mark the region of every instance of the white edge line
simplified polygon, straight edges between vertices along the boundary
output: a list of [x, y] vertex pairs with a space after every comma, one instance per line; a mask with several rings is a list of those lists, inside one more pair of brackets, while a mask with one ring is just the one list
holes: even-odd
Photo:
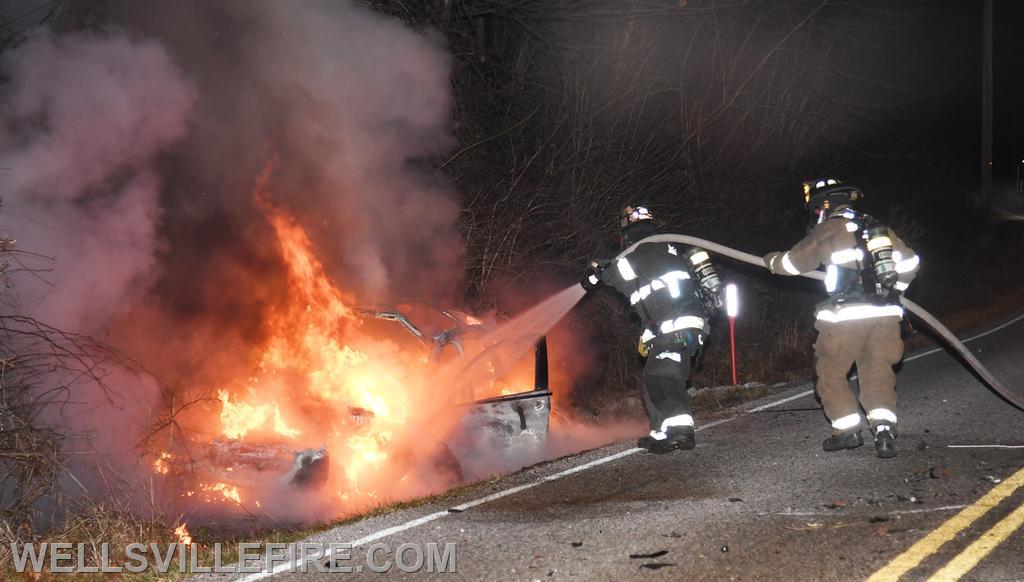
[[[968, 507], [967, 503], [958, 505], [950, 505], [931, 508], [924, 508], [909, 510], [900, 510], [885, 512], [885, 515], [897, 515], [914, 514], [958, 510]], [[852, 515], [835, 512], [799, 511], [793, 511], [789, 512], [778, 512], [773, 515], [792, 517], [824, 517], [828, 516], [835, 517], [858, 517]], [[761, 516], [767, 514], [757, 514]]]
[[[506, 489], [490, 495], [452, 507], [457, 513], [471, 508], [527, 490], [542, 484], [560, 479], [639, 452], [643, 449], [632, 448], [538, 479], [532, 482]], [[429, 514], [402, 524], [381, 530], [358, 539], [350, 543], [351, 548], [420, 526], [451, 514], [448, 510]], [[734, 416], [710, 422], [695, 429], [696, 432], [724, 424], [745, 416], [781, 405], [805, 397], [814, 393], [813, 389], [803, 391], [785, 398], [756, 407]], [[237, 580], [237, 582], [253, 582], [289, 571], [294, 571], [302, 567], [298, 560], [293, 560], [276, 566], [273, 570], [255, 573]], [[1024, 319], [1024, 313], [992, 329], [963, 340], [966, 343], [994, 333]], [[939, 347], [902, 359], [906, 362], [943, 351], [944, 348]], [[323, 556], [317, 556], [317, 560], [328, 560], [334, 553], [328, 550]], [[965, 445], [949, 445], [949, 447], [965, 447]], [[994, 447], [1011, 447], [1003, 445], [988, 445]]]
[[[994, 328], [962, 340], [964, 344], [981, 338], [997, 332], [1010, 326], [1024, 319], [1024, 314], [1022, 314]], [[903, 362], [907, 362], [946, 350], [942, 347], [937, 347], [903, 359]]]
[[960, 510], [970, 506], [967, 504], [961, 504], [957, 505], [951, 505], [932, 508], [924, 508], [909, 510], [902, 510], [890, 512], [887, 515], [896, 515], [915, 514], [942, 511]]
[[[815, 390], [811, 389], [812, 390], [806, 390], [786, 398], [753, 408], [745, 413], [748, 414], [758, 412], [784, 404], [804, 397], [813, 394]], [[718, 424], [733, 420], [742, 416], [742, 414], [719, 421]], [[708, 425], [709, 426], [715, 425], [713, 423]]]
[[[1024, 319], [1024, 314], [1022, 314], [994, 328], [962, 340], [963, 343], [968, 343], [1004, 329]], [[901, 363], [909, 362], [926, 356], [945, 351], [945, 347], [937, 347], [925, 351], [902, 359]], [[857, 379], [857, 374], [850, 375], [850, 379]]]
[[[474, 507], [524, 491], [545, 483], [557, 480], [642, 451], [640, 448], [632, 448], [579, 465], [538, 479], [532, 482], [510, 488], [452, 507], [458, 513]], [[436, 520], [451, 514], [449, 510], [429, 514], [402, 524], [381, 530], [350, 542], [349, 547], [356, 547]], [[813, 394], [813, 390], [806, 390], [794, 395], [754, 408], [735, 416], [713, 421], [696, 428], [695, 432], [721, 425], [752, 413], [762, 411]], [[239, 579], [237, 582], [253, 582], [286, 572], [299, 570], [302, 566], [297, 559], [285, 563], [279, 564], [269, 571], [258, 572]], [[328, 560], [334, 553], [329, 549], [321, 556], [317, 556], [315, 560]]]
[[1013, 449], [1024, 449], [1024, 445], [1015, 445], [993, 444], [976, 444], [974, 445], [947, 445], [947, 448], [990, 448]]
[[[633, 448], [576, 466], [554, 474], [543, 477], [535, 481], [500, 491], [490, 495], [451, 507], [458, 512], [527, 490], [547, 482], [553, 481], [636, 453], [643, 449]], [[414, 520], [379, 531], [350, 542], [349, 547], [356, 547], [436, 520], [440, 518], [452, 514], [449, 510], [437, 512], [423, 516]], [[270, 571], [263, 571], [238, 579], [238, 582], [253, 582], [273, 576], [288, 571], [298, 571], [301, 567], [299, 560], [292, 560], [285, 563], [279, 564]], [[329, 548], [322, 556], [317, 556], [315, 560], [326, 560], [332, 557], [333, 553]]]

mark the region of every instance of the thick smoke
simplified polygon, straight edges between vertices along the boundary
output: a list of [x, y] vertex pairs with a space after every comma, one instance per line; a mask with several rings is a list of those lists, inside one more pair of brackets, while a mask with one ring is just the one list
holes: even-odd
[[[117, 323], [113, 337], [130, 346], [163, 381], [175, 381], [176, 402], [213, 402], [189, 407], [177, 418], [184, 426], [217, 429], [219, 388], [229, 388], [239, 400], [274, 398], [270, 383], [291, 396], [280, 398], [287, 418], [304, 432], [300, 446], [332, 445], [332, 479], [341, 479], [348, 452], [331, 430], [336, 425], [348, 435], [346, 400], [319, 401], [306, 386], [283, 386], [273, 378], [259, 390], [237, 386], [259, 368], [258, 353], [280, 329], [273, 314], [291, 312], [288, 271], [267, 209], [273, 208], [292, 218], [310, 239], [313, 253], [336, 286], [357, 306], [392, 304], [405, 299], [421, 299], [452, 306], [462, 280], [462, 240], [455, 228], [460, 210], [453, 189], [436, 170], [438, 160], [455, 146], [450, 133], [450, 58], [436, 38], [351, 2], [262, 2], [213, 3], [184, 1], [154, 16], [151, 7], [135, 2], [110, 3], [110, 16], [132, 34], [160, 39], [197, 87], [198, 97], [187, 135], [160, 168], [169, 185], [163, 198], [165, 250], [161, 254], [161, 276], [147, 301]], [[373, 354], [376, 342], [358, 342], [349, 331], [333, 330], [337, 340]], [[155, 446], [184, 439], [208, 440], [207, 436], [190, 433], [159, 441]], [[387, 480], [392, 467], [383, 466], [363, 481]], [[384, 350], [389, 358], [416, 358], [393, 347]], [[411, 385], [406, 388], [413, 403], [425, 398]], [[389, 360], [383, 359], [379, 376], [389, 378]], [[408, 424], [411, 433], [421, 430], [419, 417]], [[418, 481], [409, 491], [424, 491]]]
[[5, 55], [0, 66], [8, 80], [0, 101], [0, 164], [8, 169], [0, 177], [4, 234], [16, 238], [19, 250], [48, 257], [53, 261], [24, 257], [28, 267], [40, 270], [35, 277], [22, 271], [15, 281], [24, 312], [48, 324], [73, 332], [93, 333], [140, 296], [154, 277], [158, 239], [160, 180], [155, 169], [155, 156], [185, 134], [187, 118], [195, 93], [159, 42], [134, 41], [122, 36], [67, 35], [60, 38], [41, 32]]
[[[101, 336], [113, 316], [127, 313], [157, 279], [160, 239], [162, 181], [157, 158], [186, 134], [188, 118], [196, 93], [160, 42], [132, 39], [118, 33], [54, 35], [40, 30], [18, 47], [5, 53], [0, 65], [5, 82], [0, 89], [0, 193], [2, 234], [17, 240], [11, 276], [16, 311], [65, 332]], [[53, 353], [47, 375], [33, 377], [31, 360], [41, 341], [31, 332], [9, 335], [15, 345], [4, 346], [10, 353], [29, 356], [12, 386], [19, 391], [38, 388], [32, 396], [52, 404], [33, 414], [33, 420], [47, 423], [57, 432], [87, 437], [66, 440], [67, 452], [97, 452], [105, 455], [104, 466], [122, 470], [136, 466], [138, 437], [152, 411], [157, 389], [152, 379], [136, 373], [92, 343], [81, 360], [66, 361], [57, 345], [40, 348]], [[86, 457], [75, 455], [77, 479], [89, 485], [104, 482], [90, 472], [101, 463], [89, 463]]]
[[[165, 406], [154, 408], [129, 397], [111, 427], [138, 431], [172, 409], [183, 427], [155, 433], [155, 448], [208, 442], [217, 431], [218, 388], [232, 388], [232, 401], [280, 402], [291, 423], [303, 428], [303, 446], [319, 446], [331, 426], [355, 433], [348, 416], [366, 414], [343, 399], [317, 400], [297, 372], [324, 373], [290, 364], [251, 386], [246, 380], [264, 372], [259, 354], [283, 327], [293, 336], [273, 345], [302, 345], [309, 303], [290, 304], [289, 273], [271, 216], [285, 216], [309, 237], [313, 255], [353, 307], [417, 299], [456, 307], [463, 275], [462, 242], [456, 228], [460, 210], [453, 189], [436, 170], [440, 157], [451, 151], [450, 57], [434, 37], [351, 2], [177, 2], [159, 6], [127, 0], [108, 3], [110, 18], [127, 32], [98, 37], [37, 35], [7, 57], [8, 90], [0, 145], [11, 171], [6, 212], [20, 247], [58, 258], [45, 280], [18, 281], [27, 308], [46, 322], [75, 331], [96, 332], [137, 359], [164, 384]], [[417, 380], [406, 387], [412, 408], [407, 434], [395, 435], [393, 454], [422, 458], [424, 442], [436, 450], [455, 419], [450, 411], [466, 402], [448, 389], [457, 384]], [[517, 338], [510, 362], [529, 350], [540, 333], [574, 304], [576, 297], [553, 313], [532, 319], [533, 326], [504, 332]], [[365, 336], [361, 349], [380, 355], [382, 379], [396, 374], [387, 365], [419, 357], [390, 341]], [[408, 466], [395, 463], [375, 478], [393, 489], [381, 492], [402, 497], [436, 489], [432, 481], [395, 483]], [[122, 395], [152, 394], [152, 386], [118, 370], [108, 377]], [[358, 332], [329, 322], [315, 330], [324, 342], [360, 340]], [[110, 430], [93, 440], [98, 444], [139, 442]], [[460, 382], [485, 383], [487, 374], [466, 372]], [[345, 466], [345, 448], [335, 448], [335, 467]], [[298, 360], [306, 352], [288, 349]]]
[[173, 250], [170, 274], [177, 279], [200, 277], [206, 309], [219, 303], [217, 296], [242, 291], [250, 283], [218, 274], [213, 255], [226, 252], [237, 265], [238, 256], [273, 248], [273, 241], [253, 225], [261, 222], [252, 200], [254, 178], [273, 159], [275, 168], [268, 186], [272, 203], [297, 216], [314, 241], [317, 253], [342, 287], [368, 304], [412, 297], [448, 300], [456, 296], [461, 276], [462, 242], [454, 229], [459, 209], [448, 183], [435, 177], [428, 163], [451, 149], [449, 78], [450, 58], [439, 43], [399, 22], [349, 2], [261, 2], [179, 2], [154, 20], [150, 9], [135, 2], [113, 3], [112, 14], [128, 28], [163, 39], [199, 86], [200, 96], [193, 130], [179, 153], [175, 174], [176, 193], [168, 203], [170, 216], [169, 235], [180, 242]]

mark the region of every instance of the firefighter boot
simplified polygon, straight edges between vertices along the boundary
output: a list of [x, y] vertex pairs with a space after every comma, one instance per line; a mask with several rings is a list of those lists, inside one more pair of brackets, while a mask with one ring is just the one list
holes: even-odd
[[640, 438], [637, 443], [638, 447], [646, 450], [651, 453], [658, 454], [665, 454], [677, 449], [684, 450], [690, 450], [696, 447], [695, 438], [695, 430], [691, 427], [671, 427], [665, 432], [666, 436], [662, 439], [658, 439], [651, 435], [645, 436]]
[[874, 444], [877, 456], [883, 459], [893, 458], [897, 456], [897, 452], [895, 442], [895, 436], [892, 431], [886, 428], [881, 428], [875, 433], [874, 440]]
[[823, 441], [822, 445], [824, 451], [831, 452], [847, 449], [853, 449], [863, 445], [863, 441], [859, 427], [854, 430], [841, 432], [837, 434], [832, 435]]

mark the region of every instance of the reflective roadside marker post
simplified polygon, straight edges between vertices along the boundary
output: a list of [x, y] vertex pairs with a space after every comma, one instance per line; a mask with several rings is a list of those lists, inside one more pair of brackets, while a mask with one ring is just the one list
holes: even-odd
[[726, 310], [729, 321], [732, 370], [732, 379], [733, 385], [738, 385], [737, 367], [736, 360], [735, 327], [735, 320], [739, 311], [738, 292], [735, 284], [730, 283], [726, 287]]

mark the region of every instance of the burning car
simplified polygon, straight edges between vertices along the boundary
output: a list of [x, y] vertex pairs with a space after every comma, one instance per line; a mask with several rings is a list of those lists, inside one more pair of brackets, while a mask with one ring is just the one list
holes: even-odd
[[[486, 385], [475, 387], [457, 407], [459, 422], [442, 443], [416, 461], [440, 483], [451, 485], [469, 478], [513, 467], [518, 460], [532, 458], [542, 451], [547, 438], [552, 394], [548, 385], [547, 339], [542, 338], [533, 348], [532, 357], [525, 358], [511, 373], [523, 382], [523, 371], [530, 371], [531, 386], [508, 381], [499, 373], [508, 370], [484, 350], [476, 349], [478, 364], [493, 373]], [[329, 482], [331, 457], [327, 445], [312, 442], [309, 448], [296, 449], [293, 440], [212, 438], [190, 462], [192, 475], [202, 476], [198, 488], [186, 492], [188, 496], [200, 495], [207, 500], [220, 497], [241, 504], [243, 492], [272, 479], [281, 485], [304, 489], [320, 489]], [[487, 326], [473, 316], [420, 303], [409, 303], [394, 307], [377, 306], [357, 309], [361, 326], [374, 336], [390, 335], [399, 328], [405, 343], [400, 349], [407, 354], [418, 352], [432, 361], [458, 365], [467, 364], [467, 346], [484, 337]], [[347, 422], [359, 426], [372, 426], [376, 415], [372, 409], [349, 406]], [[154, 463], [158, 473], [169, 473], [171, 455], [164, 454]], [[232, 403], [226, 393], [221, 393], [222, 402], [230, 407]], [[379, 330], [369, 330], [375, 326], [385, 326]]]
[[317, 502], [340, 505], [330, 511], [338, 515], [378, 505], [383, 501], [409, 498], [445, 489], [468, 478], [505, 470], [502, 459], [533, 459], [546, 441], [551, 398], [548, 388], [546, 343], [527, 338], [502, 338], [474, 316], [420, 302], [362, 307], [324, 272], [303, 229], [286, 213], [267, 207], [285, 268], [285, 294], [260, 319], [262, 333], [233, 368], [220, 374], [224, 381], [205, 390], [216, 395], [192, 399], [196, 404], [174, 418], [173, 426], [186, 428], [171, 432], [153, 462], [153, 471], [166, 476], [171, 488], [197, 503], [242, 508], [250, 512], [284, 491], [316, 491]]

